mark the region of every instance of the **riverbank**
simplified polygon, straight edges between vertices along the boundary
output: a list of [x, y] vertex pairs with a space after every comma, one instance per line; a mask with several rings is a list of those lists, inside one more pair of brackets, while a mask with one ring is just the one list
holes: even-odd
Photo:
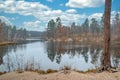
[[6, 45], [17, 44], [16, 42], [0, 42], [0, 46]]
[[[54, 40], [48, 40], [48, 42], [52, 41], [53, 42], [63, 42], [64, 44], [64, 42], [68, 44], [70, 43], [79, 44], [89, 44], [94, 46], [94, 45], [98, 46], [102, 46], [103, 45], [103, 41], [99, 39], [96, 40], [92, 39], [92, 41], [86, 39], [84, 40], [76, 40], [74, 41], [71, 39], [64, 40], [58, 39]], [[3, 42], [0, 42], [0, 46], [9, 45], [19, 44], [24, 43], [33, 42], [40, 41], [44, 41], [42, 40], [20, 40], [22, 41], [12, 42], [7, 41]], [[120, 40], [114, 40], [116, 41], [111, 41], [111, 46], [119, 46], [120, 44]]]
[[0, 80], [120, 80], [120, 72], [111, 73], [109, 72], [103, 71], [105, 72], [97, 73], [90, 72], [88, 73], [81, 73], [74, 71], [69, 71], [69, 73], [65, 74], [64, 71], [60, 71], [53, 73], [46, 74], [42, 74], [35, 72], [26, 71], [22, 73], [14, 72], [7, 73], [0, 76]]
[[41, 41], [40, 39], [28, 39], [24, 40], [14, 41], [6, 41], [0, 42], [0, 46], [8, 45], [21, 44], [32, 42]]

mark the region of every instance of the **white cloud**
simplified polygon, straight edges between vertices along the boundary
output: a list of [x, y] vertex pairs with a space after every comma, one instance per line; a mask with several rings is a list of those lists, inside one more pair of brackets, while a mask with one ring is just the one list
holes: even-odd
[[[102, 13], [95, 13], [91, 15], [87, 16], [86, 14], [77, 14], [77, 11], [74, 9], [69, 9], [65, 11], [60, 10], [58, 9], [59, 10], [54, 10], [45, 5], [42, 4], [38, 2], [34, 2], [18, 1], [1, 1], [0, 4], [0, 10], [1, 10], [7, 13], [15, 13], [26, 16], [29, 15], [36, 17], [38, 19], [37, 21], [29, 22], [24, 22], [23, 25], [20, 26], [23, 26], [29, 30], [31, 29], [32, 30], [45, 30], [45, 27], [47, 23], [50, 19], [57, 19], [55, 18], [60, 17], [62, 21], [62, 22], [64, 25], [68, 25], [73, 22], [75, 22], [79, 24], [87, 18], [91, 19], [92, 17], [94, 18], [101, 19]], [[86, 6], [83, 6], [84, 7], [90, 7], [88, 6], [87, 5], [89, 4], [93, 7], [93, 5], [92, 4], [96, 4], [97, 2], [98, 1], [99, 3], [99, 0], [86, 0], [82, 0], [82, 2], [83, 4], [86, 1], [88, 1], [88, 3], [86, 3]], [[69, 0], [69, 1], [66, 5], [69, 3], [70, 5], [70, 2], [74, 2], [79, 4], [81, 1], [81, 0]], [[91, 4], [90, 3], [92, 1], [93, 1]], [[100, 0], [100, 1], [104, 1], [102, 0]], [[81, 6], [84, 4], [80, 5]]]
[[[45, 11], [45, 13], [41, 14], [43, 13], [38, 13], [37, 15], [33, 15], [37, 17], [35, 18], [37, 18], [41, 21], [47, 22], [51, 19], [57, 19], [55, 18], [60, 17], [62, 21], [63, 24], [66, 25], [67, 25], [71, 22], [81, 23], [80, 22], [81, 19], [85, 19], [87, 16], [85, 14], [81, 14], [73, 13], [74, 12], [70, 13], [69, 11], [69, 13], [65, 11], [66, 12], [64, 12], [60, 10], [48, 10], [50, 11]], [[41, 17], [41, 15], [42, 15], [42, 16]]]
[[12, 25], [12, 24], [7, 17], [3, 16], [0, 16], [0, 20], [6, 24], [8, 25]]
[[19, 1], [1, 1], [0, 5], [0, 9], [7, 13], [17, 13], [23, 15], [31, 15], [35, 12], [39, 12], [49, 10], [51, 9], [45, 5], [42, 4], [38, 2], [33, 2]]
[[52, 2], [53, 2], [53, 0], [47, 0], [45, 1]]
[[111, 14], [111, 23], [114, 24], [115, 16], [117, 12], [120, 16], [120, 12], [118, 11], [112, 11]]
[[104, 4], [105, 0], [70, 0], [66, 3], [66, 7], [67, 6], [75, 8], [81, 8], [92, 7], [96, 7], [100, 6]]
[[93, 14], [88, 17], [89, 19], [96, 18], [98, 20], [100, 20], [103, 15], [103, 13], [95, 13]]
[[78, 12], [74, 9], [70, 9], [65, 11], [68, 13], [76, 13]]
[[26, 16], [31, 15], [35, 17], [40, 21], [42, 22], [46, 22], [47, 23], [50, 19], [54, 19], [58, 17], [61, 17], [63, 24], [66, 24], [68, 22], [79, 22], [79, 20], [84, 18], [86, 17], [81, 17], [86, 15], [81, 14], [81, 15], [76, 13], [77, 11], [73, 9], [65, 10], [67, 11], [57, 10], [53, 10], [47, 6], [42, 4], [38, 2], [34, 2], [18, 1], [2, 1], [0, 4], [0, 9], [5, 12], [8, 13], [12, 13], [10, 14], [14, 13], [18, 13], [18, 14]]
[[[92, 15], [88, 16], [89, 21], [90, 20], [93, 18], [94, 18], [99, 21], [100, 21], [102, 16], [103, 16], [103, 13], [93, 13], [95, 14], [90, 14]], [[119, 10], [118, 12], [114, 11], [112, 11], [111, 14], [111, 24], [113, 24], [115, 17], [116, 13], [119, 13], [120, 14]]]
[[23, 25], [25, 27], [39, 27], [41, 22], [37, 20], [38, 21], [31, 22], [33, 21], [29, 22], [24, 22]]
[[26, 22], [23, 23], [22, 27], [26, 28], [27, 30], [34, 31], [44, 31], [46, 29], [42, 26], [41, 25], [41, 21], [37, 20], [36, 21], [32, 21]]

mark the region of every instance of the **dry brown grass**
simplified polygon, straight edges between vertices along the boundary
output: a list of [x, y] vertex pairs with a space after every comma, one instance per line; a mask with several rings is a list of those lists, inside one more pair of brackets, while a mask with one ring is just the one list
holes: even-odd
[[0, 42], [0, 46], [13, 44], [17, 44], [14, 42]]
[[105, 71], [101, 73], [95, 73], [89, 72], [91, 73], [86, 73], [82, 74], [84, 73], [79, 73], [75, 71], [70, 71], [70, 73], [68, 74], [64, 74], [63, 71], [61, 71], [54, 73], [46, 74], [42, 75], [44, 74], [39, 74], [35, 72], [31, 72], [27, 71], [28, 72], [21, 73], [21, 74], [14, 72], [7, 73], [3, 75], [0, 76], [0, 80], [120, 80], [120, 72], [113, 73], [105, 72]]

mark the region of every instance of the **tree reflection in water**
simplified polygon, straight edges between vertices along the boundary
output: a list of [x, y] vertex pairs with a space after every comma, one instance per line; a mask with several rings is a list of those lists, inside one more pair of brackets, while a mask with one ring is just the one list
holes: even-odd
[[[9, 71], [15, 70], [19, 68], [25, 69], [26, 65], [29, 68], [32, 63], [32, 67], [40, 67], [38, 68], [44, 67], [42, 68], [47, 69], [51, 68], [54, 69], [58, 69], [58, 67], [63, 67], [61, 66], [69, 65], [69, 63], [71, 68], [71, 66], [75, 69], [83, 69], [87, 70], [88, 69], [92, 69], [100, 66], [102, 58], [102, 54], [103, 50], [102, 51], [102, 46], [90, 45], [82, 44], [78, 42], [48, 42], [42, 43], [44, 42], [37, 42], [39, 43], [28, 44], [12, 45], [4, 46], [0, 46], [0, 71], [4, 67], [8, 68], [8, 72]], [[120, 47], [116, 47], [115, 46], [111, 47], [111, 60], [112, 66], [119, 67], [120, 67]], [[40, 66], [33, 66], [34, 64], [39, 65]], [[33, 61], [32, 58], [32, 57], [35, 57]], [[40, 59], [41, 61], [38, 60]], [[45, 45], [45, 49], [44, 47]], [[25, 63], [25, 66], [24, 65]]]
[[0, 58], [0, 64], [4, 63], [3, 62], [3, 57], [9, 53], [10, 52], [16, 52], [19, 48], [21, 50], [26, 49], [26, 45], [25, 44], [21, 44], [19, 45], [12, 45], [4, 46], [0, 46], [0, 56], [1, 60]]
[[[79, 56], [82, 55], [86, 63], [88, 63], [88, 60], [92, 60], [90, 62], [96, 66], [96, 67], [100, 66], [102, 58], [102, 54], [103, 50], [102, 51], [102, 46], [90, 45], [82, 45], [81, 43], [79, 46], [77, 42], [77, 44], [70, 42], [72, 43], [58, 42], [48, 42], [47, 45], [47, 50], [48, 56], [51, 61], [54, 61], [55, 59], [56, 63], [60, 64], [62, 56], [62, 55], [67, 54], [72, 57], [69, 58], [72, 58], [77, 55]], [[112, 48], [111, 51], [111, 58], [113, 65], [111, 66], [120, 67], [120, 54], [119, 47], [115, 48]]]
[[118, 47], [112, 47], [111, 50], [111, 56], [112, 66], [116, 67], [120, 67], [120, 48]]

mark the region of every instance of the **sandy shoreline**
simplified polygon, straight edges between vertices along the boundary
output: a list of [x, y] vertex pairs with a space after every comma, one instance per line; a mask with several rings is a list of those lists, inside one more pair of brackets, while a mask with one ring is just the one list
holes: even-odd
[[45, 74], [40, 74], [36, 72], [32, 72], [26, 71], [22, 73], [12, 72], [1, 75], [0, 76], [0, 80], [120, 80], [120, 72], [112, 73], [107, 72], [97, 73], [91, 73], [93, 72], [87, 73], [81, 73], [73, 71], [70, 71], [70, 72], [66, 74], [62, 71], [57, 72], [53, 73]]

